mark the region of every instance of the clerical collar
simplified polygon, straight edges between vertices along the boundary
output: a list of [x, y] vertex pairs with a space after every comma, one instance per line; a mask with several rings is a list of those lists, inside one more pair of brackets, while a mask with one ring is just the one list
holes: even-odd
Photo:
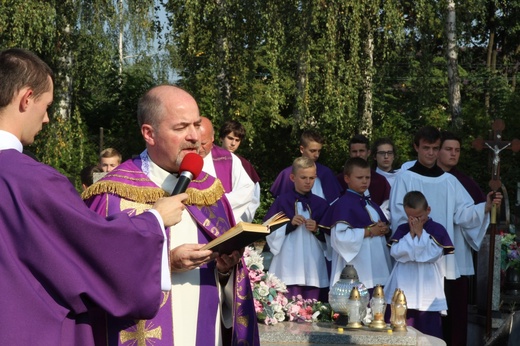
[[416, 162], [409, 170], [423, 176], [430, 177], [438, 177], [445, 173], [442, 169], [435, 164], [435, 165], [430, 168], [427, 167], [423, 165], [418, 161], [416, 161]]

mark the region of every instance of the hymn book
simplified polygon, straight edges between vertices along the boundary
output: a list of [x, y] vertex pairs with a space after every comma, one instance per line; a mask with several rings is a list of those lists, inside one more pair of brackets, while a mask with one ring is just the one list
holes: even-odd
[[220, 254], [230, 254], [235, 250], [239, 250], [252, 243], [269, 234], [271, 227], [281, 224], [290, 220], [281, 212], [279, 212], [261, 224], [256, 224], [242, 221], [230, 229], [201, 248], [201, 250], [205, 250], [210, 249], [219, 253]]

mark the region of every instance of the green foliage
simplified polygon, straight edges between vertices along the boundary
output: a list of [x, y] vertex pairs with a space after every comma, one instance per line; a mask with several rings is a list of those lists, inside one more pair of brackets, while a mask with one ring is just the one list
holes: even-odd
[[97, 162], [97, 154], [94, 147], [87, 137], [85, 124], [82, 121], [78, 111], [76, 111], [71, 119], [64, 119], [60, 117], [51, 120], [50, 124], [47, 125], [39, 135], [34, 143], [29, 149], [34, 151], [37, 158], [43, 162], [55, 168], [68, 177], [74, 184], [79, 191], [81, 191], [81, 183], [79, 174], [86, 164], [84, 163], [93, 163]]

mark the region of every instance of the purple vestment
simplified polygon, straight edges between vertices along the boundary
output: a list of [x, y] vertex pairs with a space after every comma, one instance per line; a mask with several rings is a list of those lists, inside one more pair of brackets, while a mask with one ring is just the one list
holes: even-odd
[[[325, 198], [329, 204], [335, 201], [341, 194], [341, 187], [337, 181], [333, 172], [327, 167], [317, 162], [316, 163], [317, 177], [319, 178]], [[281, 171], [272, 185], [270, 191], [275, 198], [286, 192], [288, 192], [294, 189], [294, 183], [290, 179], [290, 175], [292, 171], [292, 165]]]
[[[125, 162], [89, 188], [84, 196], [90, 199], [86, 202], [100, 214], [116, 212], [125, 204], [129, 207], [125, 211], [131, 214], [138, 212], [139, 204], [149, 204], [167, 194], [147, 177], [142, 170], [140, 157]], [[232, 212], [219, 181], [204, 172], [189, 184], [187, 192], [191, 196], [187, 201], [187, 209], [196, 222], [198, 230], [198, 242], [204, 244], [220, 235], [232, 226]], [[133, 345], [133, 342], [149, 337], [154, 346], [166, 345], [173, 346], [172, 309], [170, 294], [166, 294], [157, 316], [147, 321], [131, 321], [118, 319], [108, 316], [108, 342], [103, 341], [110, 345]], [[232, 334], [229, 343], [233, 345], [243, 344], [259, 345], [259, 340], [256, 317], [247, 270], [243, 261], [235, 269], [235, 276], [229, 279], [234, 281], [233, 323]], [[219, 304], [218, 290], [215, 278], [215, 262], [213, 261], [200, 267], [199, 315], [196, 340], [198, 345], [215, 345], [214, 334], [215, 321], [212, 319]], [[147, 332], [152, 330], [157, 330], [155, 336]]]
[[57, 171], [15, 150], [0, 150], [0, 193], [2, 200], [0, 211], [0, 345], [38, 345], [42, 346], [71, 345], [94, 345], [89, 314], [96, 310], [103, 310], [115, 315], [130, 318], [150, 318], [157, 313], [162, 296], [160, 282], [162, 247], [164, 238], [158, 222], [153, 214], [147, 213], [131, 218], [125, 213], [114, 214], [108, 220], [87, 208], [68, 179]]
[[232, 175], [232, 157], [231, 152], [213, 144], [211, 151], [214, 166], [217, 177], [222, 183], [226, 193], [232, 192], [232, 184], [233, 180]]
[[248, 160], [243, 157], [239, 155], [235, 154], [240, 160], [245, 170], [251, 179], [255, 184], [260, 182], [260, 180], [261, 180], [254, 167]]
[[470, 195], [472, 198], [475, 204], [478, 204], [486, 201], [487, 197], [482, 191], [478, 184], [471, 178], [460, 171], [455, 167], [447, 172], [456, 177]]
[[[382, 175], [371, 169], [371, 177], [369, 186], [368, 190], [370, 195], [371, 201], [375, 202], [379, 207], [384, 203], [382, 202], [389, 200], [390, 192], [390, 185], [387, 179]], [[348, 190], [348, 186], [344, 179], [344, 175], [342, 171], [336, 177], [342, 188], [342, 192]]]

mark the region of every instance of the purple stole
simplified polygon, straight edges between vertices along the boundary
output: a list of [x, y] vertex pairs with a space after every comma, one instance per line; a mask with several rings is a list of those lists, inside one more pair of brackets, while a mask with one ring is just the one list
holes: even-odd
[[[342, 188], [336, 179], [333, 172], [327, 167], [317, 162], [316, 161], [317, 177], [320, 179], [321, 185], [325, 198], [329, 204], [336, 200], [342, 194]], [[290, 179], [290, 175], [292, 171], [292, 166], [289, 166], [280, 172], [275, 181], [271, 186], [270, 191], [275, 198], [286, 192], [289, 192], [294, 189], [294, 183]]]
[[[134, 158], [123, 163], [83, 193], [83, 197], [89, 205], [103, 215], [107, 216], [119, 210], [122, 198], [130, 200], [129, 208], [124, 210], [131, 214], [137, 213], [135, 208], [143, 208], [137, 204], [152, 204], [159, 198], [168, 195], [142, 172], [140, 158]], [[158, 314], [151, 320], [129, 320], [107, 316], [106, 325], [98, 326], [95, 330], [97, 344], [118, 345], [134, 345], [139, 340], [149, 338], [155, 346], [166, 345], [173, 345], [173, 336], [171, 332], [172, 321], [170, 293], [163, 293], [163, 299]], [[216, 202], [209, 204], [196, 204], [198, 199], [191, 194], [198, 193], [203, 196], [214, 195], [214, 187], [219, 185], [217, 179], [202, 171], [199, 176], [189, 184], [187, 193], [191, 196], [187, 202], [187, 210], [197, 223], [199, 243], [206, 243], [222, 234], [233, 226], [233, 214], [221, 187]], [[246, 344], [259, 346], [259, 339], [256, 316], [247, 267], [243, 260], [235, 267], [235, 275], [228, 280], [234, 280], [233, 329], [232, 327], [231, 345]], [[212, 328], [215, 322], [208, 311], [216, 311], [218, 304], [218, 289], [215, 280], [215, 261], [200, 266], [200, 281], [199, 308], [197, 331], [197, 344], [211, 344], [214, 333]], [[222, 336], [226, 335], [224, 329]], [[166, 325], [166, 330], [161, 330]], [[169, 227], [167, 233], [169, 238]]]
[[[443, 248], [444, 255], [453, 254], [454, 252], [454, 247], [452, 242], [445, 228], [440, 224], [436, 222], [429, 218], [422, 227], [430, 236], [433, 241], [439, 246]], [[399, 225], [393, 236], [389, 239], [388, 244], [390, 247], [393, 243], [397, 243], [403, 237], [410, 232], [410, 228], [408, 223], [404, 223]]]
[[297, 203], [301, 202], [304, 210], [309, 210], [310, 218], [319, 223], [325, 212], [329, 206], [325, 200], [309, 192], [308, 194], [302, 195], [294, 190], [283, 194], [277, 197], [264, 218], [264, 221], [278, 212], [282, 211], [290, 220], [296, 215], [297, 207]]
[[214, 144], [211, 150], [213, 162], [217, 178], [221, 181], [226, 193], [232, 192], [232, 165], [233, 161], [231, 152], [220, 147], [215, 145]]
[[368, 211], [366, 208], [367, 203], [376, 210], [379, 216], [380, 220], [387, 223], [387, 220], [379, 206], [368, 198], [350, 190], [347, 190], [344, 195], [329, 208], [322, 220], [323, 225], [330, 228], [334, 227], [337, 223], [341, 222], [349, 224], [353, 228], [364, 228], [379, 220], [372, 220]]

